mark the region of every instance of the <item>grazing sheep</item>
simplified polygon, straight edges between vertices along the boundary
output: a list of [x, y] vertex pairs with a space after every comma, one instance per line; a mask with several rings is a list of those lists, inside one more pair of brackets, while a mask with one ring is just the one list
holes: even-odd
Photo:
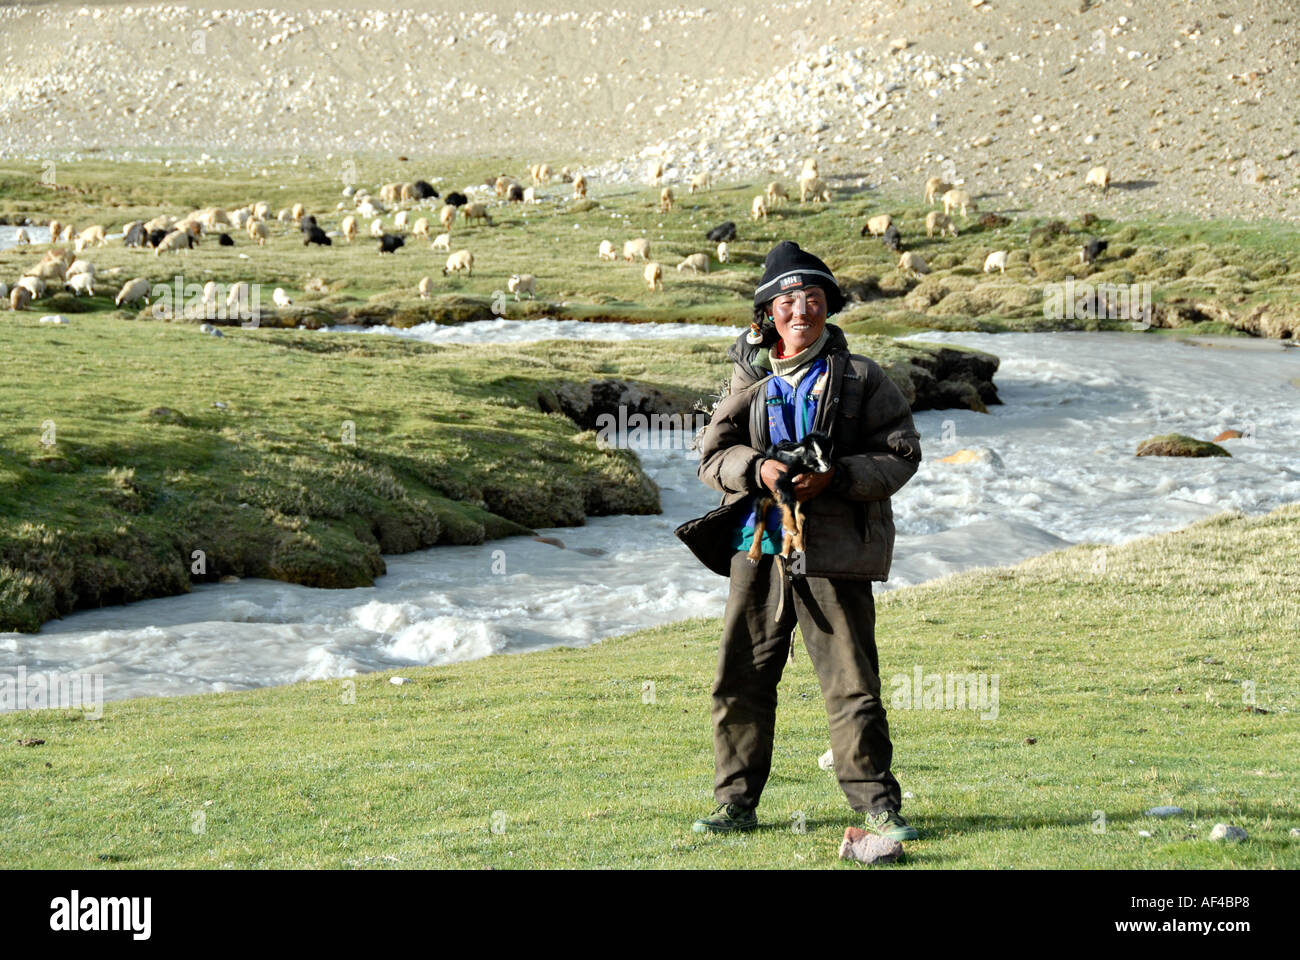
[[457, 208], [458, 207], [449, 203], [440, 208], [439, 220], [441, 225], [445, 231], [450, 232], [454, 224]]
[[810, 199], [830, 202], [831, 196], [829, 186], [823, 181], [816, 177], [800, 179], [800, 191], [801, 203], [806, 202]]
[[259, 246], [265, 246], [266, 241], [270, 238], [270, 225], [264, 221], [255, 220], [249, 223], [248, 231], [250, 238], [256, 241]]
[[487, 226], [492, 226], [492, 221], [485, 203], [471, 203], [461, 208], [462, 215], [467, 222], [473, 219], [482, 219]]
[[751, 218], [756, 221], [760, 219], [767, 220], [768, 212], [764, 196], [762, 194], [754, 196], [751, 207]]
[[363, 218], [375, 218], [386, 212], [388, 209], [381, 204], [377, 204], [369, 200], [365, 200], [357, 205], [357, 215]]
[[882, 243], [888, 249], [894, 252], [901, 252], [901, 235], [895, 224], [891, 223], [882, 236]]
[[408, 202], [412, 202], [416, 199], [415, 194], [414, 184], [410, 182], [403, 182], [399, 189], [399, 200], [404, 203]]
[[433, 250], [440, 250], [450, 252], [450, 234], [444, 232], [435, 237], [430, 245]]
[[276, 307], [280, 308], [284, 308], [292, 305], [292, 300], [285, 292], [282, 288], [277, 287], [273, 292], [272, 299]]
[[868, 219], [860, 231], [860, 236], [870, 235], [873, 236], [883, 236], [886, 231], [892, 224], [892, 217], [888, 214], [881, 214]]
[[496, 196], [499, 198], [505, 198], [511, 187], [515, 182], [510, 178], [502, 175], [497, 178], [493, 184]]
[[407, 211], [401, 210], [396, 213], [394, 217], [394, 226], [397, 231], [404, 232], [408, 229], [409, 215]]
[[416, 180], [412, 185], [412, 192], [414, 199], [418, 200], [433, 199], [439, 198], [440, 194], [433, 186], [426, 181], [422, 180]]
[[95, 269], [94, 264], [84, 260], [76, 260], [72, 265], [67, 268], [66, 275], [69, 278], [73, 276], [85, 274], [93, 277], [95, 274]]
[[535, 187], [530, 186], [523, 191], [523, 202], [527, 205], [536, 205], [540, 203]]
[[256, 220], [266, 220], [270, 218], [271, 214], [271, 207], [268, 201], [260, 201], [255, 204], [252, 210], [252, 218]]
[[[251, 218], [248, 210], [243, 209], [239, 209], [231, 212], [230, 217], [232, 229], [244, 229]], [[145, 224], [146, 231], [149, 224]]]
[[139, 247], [143, 244], [145, 235], [144, 225], [142, 221], [137, 220], [130, 223], [124, 229], [123, 243], [127, 247]]
[[662, 272], [662, 266], [657, 262], [648, 262], [644, 268], [643, 275], [649, 289], [653, 291], [657, 289], [663, 291]]
[[44, 280], [65, 280], [67, 265], [61, 257], [55, 259], [43, 259], [38, 265], [27, 272], [31, 276]]
[[507, 285], [508, 291], [514, 293], [517, 302], [521, 299], [520, 294], [524, 292], [528, 293], [530, 299], [536, 299], [535, 294], [535, 276], [531, 274], [513, 274], [509, 279]]
[[989, 253], [984, 262], [983, 269], [983, 273], [990, 273], [997, 268], [1004, 274], [1006, 270], [1008, 252], [1004, 250]]
[[421, 236], [428, 240], [430, 233], [430, 226], [428, 218], [422, 217], [416, 220], [411, 231], [413, 236]]
[[86, 246], [92, 243], [98, 246], [103, 246], [107, 245], [106, 232], [104, 226], [100, 225], [93, 225], [82, 230], [78, 235], [78, 239]]
[[51, 220], [49, 223], [50, 235], [50, 244], [57, 242], [62, 229], [62, 224], [56, 220]]
[[175, 230], [167, 235], [155, 248], [155, 257], [165, 252], [188, 250], [192, 248], [197, 242], [191, 233], [186, 230]]
[[671, 211], [673, 207], [674, 197], [671, 187], [664, 186], [661, 190], [658, 209], [660, 213], [666, 213]]
[[914, 251], [910, 251], [902, 254], [898, 263], [897, 269], [914, 277], [930, 273], [930, 269], [922, 256]]
[[119, 307], [126, 303], [131, 303], [137, 301], [146, 301], [151, 291], [151, 287], [148, 281], [142, 278], [135, 278], [126, 282], [121, 289], [115, 299], [115, 306]]
[[650, 251], [649, 240], [645, 238], [639, 238], [626, 241], [623, 248], [623, 259], [630, 263], [634, 258], [638, 256], [643, 260], [648, 260]]
[[160, 215], [145, 222], [144, 227], [147, 232], [151, 233], [158, 229], [163, 229], [169, 232], [173, 226], [177, 221], [177, 219], [168, 215]]
[[430, 278], [426, 276], [419, 281], [418, 288], [418, 292], [421, 299], [427, 299], [431, 297], [432, 289], [432, 282]]
[[717, 251], [717, 257], [720, 263], [725, 263], [729, 262], [729, 247], [726, 241], [718, 242]]
[[214, 281], [209, 281], [204, 285], [203, 292], [203, 303], [205, 306], [209, 305], [216, 306], [218, 302], [220, 285]]
[[209, 230], [216, 230], [220, 225], [232, 226], [230, 218], [225, 209], [212, 207], [203, 209], [197, 214], [198, 218], [205, 228]]
[[706, 237], [710, 242], [732, 241], [736, 239], [736, 226], [734, 222], [730, 221], [726, 221], [708, 230]]
[[379, 252], [381, 255], [387, 253], [393, 253], [398, 249], [404, 245], [404, 238], [398, 235], [385, 233], [380, 238]]
[[292, 220], [292, 214], [290, 208], [283, 208], [278, 211], [275, 217], [276, 221], [282, 224], [286, 224]]
[[964, 190], [952, 189], [943, 194], [944, 214], [949, 216], [954, 210], [959, 208], [963, 217], [968, 217], [968, 210], [978, 210], [977, 206], [972, 200], [968, 192]]
[[228, 311], [237, 311], [251, 302], [252, 296], [251, 289], [248, 283], [240, 281], [231, 285], [226, 300], [226, 307]]
[[93, 288], [94, 280], [93, 276], [88, 274], [78, 274], [68, 278], [65, 283], [65, 290], [72, 292], [75, 296], [84, 294], [94, 296], [94, 290]]
[[507, 196], [508, 202], [523, 202], [525, 190], [519, 183], [513, 183], [508, 187]]
[[61, 237], [61, 242], [66, 243], [72, 242], [76, 232], [72, 224], [69, 224], [64, 227]]
[[1087, 243], [1082, 246], [1080, 253], [1081, 262], [1087, 264], [1093, 264], [1108, 247], [1108, 241], [1095, 238], [1090, 238]]
[[925, 183], [925, 187], [924, 202], [928, 205], [933, 205], [937, 198], [950, 190], [954, 189], [953, 185], [946, 183], [942, 178], [937, 176], [928, 178]]
[[382, 185], [379, 192], [380, 199], [385, 203], [394, 204], [399, 202], [402, 184], [398, 182], [393, 182]]
[[689, 193], [694, 194], [698, 190], [702, 190], [711, 188], [713, 181], [712, 173], [706, 172], [702, 172], [694, 175], [690, 181], [688, 189]]
[[468, 198], [463, 192], [453, 191], [448, 193], [445, 199], [446, 204], [454, 208], [461, 207], [468, 203]]
[[229, 233], [223, 232], [218, 234], [218, 242], [220, 246], [235, 246], [234, 241], [232, 236]]
[[20, 246], [26, 246], [30, 244], [30, 238], [26, 230], [20, 227], [17, 231], [15, 237], [15, 245]]
[[697, 274], [702, 271], [707, 274], [710, 266], [708, 255], [704, 253], [696, 253], [686, 257], [678, 264], [676, 268], [678, 272], [689, 268], [693, 273]]
[[573, 179], [574, 199], [582, 199], [586, 197], [587, 193], [588, 185], [585, 174], [580, 173]]
[[377, 239], [383, 236], [385, 232], [381, 218], [376, 218], [371, 222], [370, 229], [370, 233], [373, 238]]
[[351, 214], [342, 219], [340, 226], [341, 233], [349, 244], [352, 243], [357, 236], [358, 232], [357, 218]]
[[958, 230], [953, 220], [947, 215], [938, 211], [932, 211], [927, 214], [926, 221], [927, 238], [932, 237], [936, 231], [942, 236], [946, 231], [953, 237], [958, 237]]
[[819, 177], [818, 159], [814, 156], [805, 158], [802, 169], [800, 180]]
[[599, 259], [603, 261], [613, 261], [617, 259], [617, 255], [614, 247], [611, 241], [607, 240], [602, 240], [599, 247]]
[[546, 163], [538, 163], [530, 171], [536, 184], [539, 185], [544, 185], [548, 183], [553, 174], [551, 166]]
[[450, 255], [447, 260], [442, 272], [444, 276], [466, 269], [468, 275], [472, 277], [472, 272], [474, 259], [472, 253], [467, 249], [462, 249]]
[[19, 279], [16, 286], [27, 289], [31, 295], [31, 299], [35, 300], [45, 295], [46, 291], [46, 286], [43, 280], [39, 277], [28, 275]]
[[664, 165], [662, 160], [654, 160], [649, 165], [647, 175], [650, 182], [654, 185], [660, 185], [664, 174]]
[[788, 192], [782, 183], [778, 181], [772, 181], [767, 185], [765, 193], [768, 201], [769, 207], [776, 207], [778, 199], [783, 204], [789, 201], [789, 197]]
[[1096, 166], [1088, 171], [1085, 180], [1085, 187], [1094, 186], [1100, 189], [1104, 195], [1108, 192], [1108, 188], [1111, 180], [1111, 175], [1108, 167], [1104, 166]]
[[25, 310], [32, 300], [31, 292], [25, 287], [17, 284], [9, 293], [9, 297], [10, 309], [16, 311]]

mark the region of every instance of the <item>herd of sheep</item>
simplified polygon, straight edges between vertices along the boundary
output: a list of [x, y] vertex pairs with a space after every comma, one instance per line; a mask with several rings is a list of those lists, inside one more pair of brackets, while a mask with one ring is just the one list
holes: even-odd
[[[530, 167], [531, 186], [504, 175], [479, 186], [450, 192], [444, 197], [426, 180], [386, 183], [374, 198], [365, 188], [344, 187], [343, 195], [356, 208], [350, 213], [342, 201], [335, 208], [342, 215], [337, 233], [327, 234], [301, 202], [274, 212], [265, 200], [230, 211], [212, 206], [178, 217], [162, 214], [148, 221], [135, 221], [122, 228], [124, 246], [153, 249], [155, 256], [190, 250], [206, 235], [216, 235], [219, 245], [234, 246], [233, 233], [242, 231], [260, 247], [272, 237], [272, 222], [301, 231], [304, 245], [330, 246], [334, 235], [351, 244], [359, 240], [362, 221], [369, 220], [369, 236], [377, 241], [380, 254], [393, 254], [411, 238], [425, 239], [432, 250], [448, 253], [441, 274], [474, 276], [475, 256], [468, 248], [451, 251], [451, 238], [458, 214], [466, 225], [494, 226], [487, 202], [469, 200], [469, 193], [491, 189], [501, 201], [540, 204], [538, 190], [555, 178], [571, 184], [575, 200], [587, 197], [587, 177], [566, 167], [557, 175], [544, 162]], [[72, 225], [50, 221], [50, 247], [39, 262], [26, 270], [12, 288], [0, 282], [0, 300], [19, 312], [48, 293], [51, 285], [77, 296], [94, 295], [95, 266], [79, 255], [109, 242], [105, 226], [95, 224], [76, 231]], [[925, 182], [924, 201], [929, 207], [942, 201], [943, 209], [928, 212], [925, 219], [926, 238], [959, 236], [955, 215], [966, 219], [979, 209], [968, 192], [933, 176]], [[891, 214], [870, 216], [859, 233], [880, 238], [887, 248], [900, 254], [896, 269], [914, 278], [931, 272], [920, 253], [902, 250], [903, 238]], [[663, 266], [651, 258], [650, 240], [642, 237], [625, 241], [620, 258], [625, 262], [642, 261], [644, 282], [650, 291], [663, 290]], [[832, 192], [820, 175], [816, 157], [805, 159], [799, 182], [800, 202], [831, 203]], [[751, 200], [750, 219], [766, 220], [769, 212], [790, 201], [786, 186], [775, 180]], [[734, 221], [726, 221], [706, 232], [719, 264], [730, 262], [729, 244], [737, 235]], [[148, 300], [151, 285], [140, 277], [125, 282], [113, 301], [119, 306]], [[518, 272], [510, 276], [507, 287], [517, 300], [536, 297], [536, 276]], [[677, 272], [708, 273], [711, 261], [707, 252], [694, 252], [677, 263]], [[422, 215], [413, 220], [408, 204], [427, 205], [438, 198], [443, 201], [436, 218], [443, 231], [433, 236], [431, 219]], [[1098, 166], [1087, 172], [1086, 185], [1107, 192], [1111, 180], [1108, 168]], [[986, 255], [983, 272], [1006, 271], [1008, 251], [999, 249]], [[1092, 239], [1080, 251], [1081, 261], [1092, 263], [1106, 247], [1106, 241]], [[672, 210], [676, 199], [670, 186], [661, 186], [658, 210], [663, 214]], [[689, 193], [711, 188], [714, 177], [702, 172], [689, 180]], [[601, 240], [597, 259], [611, 262], [619, 259], [613, 241]], [[665, 168], [656, 160], [647, 172], [650, 183], [661, 185]], [[426, 275], [417, 284], [421, 299], [433, 295], [433, 282]], [[279, 287], [272, 298], [279, 308], [293, 303]], [[393, 233], [385, 228], [382, 217], [393, 210]], [[31, 244], [25, 230], [18, 230], [18, 245]], [[1005, 219], [986, 214], [985, 220], [1005, 223]]]

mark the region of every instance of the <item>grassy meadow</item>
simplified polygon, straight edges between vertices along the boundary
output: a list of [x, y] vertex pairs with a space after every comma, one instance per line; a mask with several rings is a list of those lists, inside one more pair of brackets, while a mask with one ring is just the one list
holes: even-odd
[[[59, 709], [0, 715], [0, 866], [24, 868], [554, 868], [861, 868], [835, 859], [844, 828], [858, 823], [831, 774], [817, 767], [829, 739], [819, 685], [801, 644], [782, 681], [773, 772], [759, 809], [760, 829], [739, 837], [693, 835], [689, 824], [713, 807], [710, 690], [721, 620], [686, 621], [574, 648], [400, 671], [413, 682], [393, 686], [387, 672], [242, 692], [106, 703], [100, 720]], [[966, 709], [889, 709], [895, 772], [906, 792], [903, 811], [922, 832], [897, 868], [1300, 868], [1296, 785], [1300, 770], [1300, 673], [1293, 642], [1300, 629], [1300, 506], [1260, 517], [1221, 514], [1174, 533], [1104, 548], [1080, 545], [1003, 569], [974, 571], [877, 596], [881, 680], [888, 703], [913, 672], [997, 676], [997, 715]], [[1250, 838], [1242, 843], [1211, 843], [1207, 833], [1219, 821], [1243, 826]], [[1143, 813], [1157, 805], [1180, 805], [1187, 813], [1162, 820]]]

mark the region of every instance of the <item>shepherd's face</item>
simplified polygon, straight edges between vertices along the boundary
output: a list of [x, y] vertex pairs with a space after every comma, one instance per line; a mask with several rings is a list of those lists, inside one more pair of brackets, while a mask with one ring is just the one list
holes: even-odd
[[814, 286], [781, 294], [771, 302], [771, 314], [776, 328], [787, 348], [787, 353], [796, 353], [815, 342], [821, 335], [827, 320], [827, 299], [824, 289]]

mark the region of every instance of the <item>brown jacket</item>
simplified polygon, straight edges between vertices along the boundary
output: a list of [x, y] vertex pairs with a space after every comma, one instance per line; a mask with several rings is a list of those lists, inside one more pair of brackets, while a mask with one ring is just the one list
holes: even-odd
[[[895, 536], [890, 497], [913, 476], [921, 459], [919, 439], [907, 400], [876, 362], [849, 352], [841, 335], [830, 338], [822, 352], [829, 364], [828, 390], [820, 402], [812, 429], [830, 432], [833, 444], [832, 457], [837, 472], [831, 486], [802, 505], [806, 520], [805, 575], [881, 581], [888, 579]], [[723, 494], [719, 508], [680, 526], [675, 532], [707, 567], [720, 575], [730, 576], [732, 532], [748, 511], [751, 496], [764, 489], [758, 474], [769, 442], [765, 397], [770, 373], [741, 387], [744, 377], [734, 370], [732, 384], [742, 388], [721, 399], [698, 445], [700, 479]]]

